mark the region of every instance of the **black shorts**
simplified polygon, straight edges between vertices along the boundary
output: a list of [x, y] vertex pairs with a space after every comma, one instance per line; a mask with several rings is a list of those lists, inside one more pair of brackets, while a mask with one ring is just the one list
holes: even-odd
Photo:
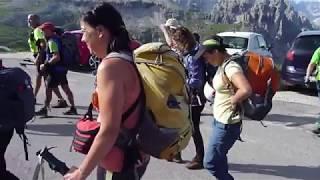
[[58, 88], [59, 85], [68, 85], [67, 74], [68, 73], [50, 73], [46, 76], [46, 80], [47, 88]]

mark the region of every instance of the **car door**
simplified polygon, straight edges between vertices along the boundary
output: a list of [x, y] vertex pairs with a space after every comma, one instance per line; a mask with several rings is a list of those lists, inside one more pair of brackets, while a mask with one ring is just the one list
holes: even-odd
[[267, 43], [266, 42], [262, 35], [257, 35], [257, 38], [259, 46], [259, 50], [258, 50], [261, 55], [266, 56], [270, 56], [270, 57], [272, 56], [268, 49]]
[[250, 43], [249, 48], [248, 50], [252, 52], [254, 52], [259, 54], [261, 53], [260, 51], [258, 39], [256, 35], [252, 35], [249, 39], [250, 39]]

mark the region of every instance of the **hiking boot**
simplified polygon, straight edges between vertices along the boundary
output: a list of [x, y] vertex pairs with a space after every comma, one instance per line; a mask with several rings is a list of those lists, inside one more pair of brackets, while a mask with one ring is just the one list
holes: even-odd
[[71, 107], [69, 110], [63, 113], [65, 115], [77, 115], [78, 114], [77, 111], [75, 107]]
[[179, 163], [183, 163], [182, 156], [181, 158], [181, 153], [178, 153], [176, 156], [169, 160], [167, 161], [172, 162]]
[[186, 167], [191, 170], [199, 170], [205, 168], [203, 167], [203, 163], [202, 159], [204, 158], [200, 158], [197, 154], [190, 163], [188, 163]]
[[201, 162], [193, 161], [189, 163], [185, 166], [190, 170], [199, 170], [204, 168], [203, 165], [203, 163]]
[[173, 162], [178, 163], [183, 163], [182, 156], [181, 158], [181, 153], [178, 153], [172, 160]]
[[317, 129], [312, 130], [312, 133], [319, 135], [320, 135], [320, 128], [315, 128]]
[[48, 112], [46, 107], [44, 107], [39, 110], [40, 111], [35, 112], [36, 117], [37, 116], [41, 116], [46, 117], [48, 116]]
[[58, 100], [57, 104], [52, 106], [52, 108], [64, 108], [68, 107], [68, 105], [66, 101], [61, 99], [59, 100]]

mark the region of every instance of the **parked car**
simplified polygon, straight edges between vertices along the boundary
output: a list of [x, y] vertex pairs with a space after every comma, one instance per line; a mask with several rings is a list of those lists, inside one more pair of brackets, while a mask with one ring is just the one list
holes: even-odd
[[89, 49], [87, 47], [86, 43], [81, 40], [83, 35], [82, 31], [80, 30], [73, 30], [75, 31], [70, 31], [68, 32], [76, 36], [78, 49], [79, 49], [79, 58], [78, 62], [79, 60], [78, 65], [83, 66], [90, 66], [89, 60], [91, 56]]
[[[306, 70], [309, 63], [315, 50], [319, 47], [320, 47], [320, 31], [303, 31], [296, 37], [291, 47], [288, 51], [286, 55], [286, 57], [282, 65], [282, 71], [281, 73], [284, 85], [287, 86], [293, 86], [300, 85], [304, 86], [304, 78], [306, 74]], [[314, 85], [310, 86], [314, 88]]]
[[[66, 33], [70, 33], [74, 35], [75, 35], [79, 52], [79, 59], [77, 63], [76, 61], [77, 65], [79, 65], [85, 67], [90, 67], [91, 70], [96, 70], [101, 60], [95, 56], [91, 54], [86, 44], [86, 43], [81, 40], [83, 35], [82, 31], [80, 30], [75, 30], [73, 31], [69, 31]], [[129, 46], [133, 50], [139, 47], [141, 44], [140, 42], [136, 40], [132, 40]]]
[[221, 32], [223, 33], [218, 33], [217, 35], [223, 38], [223, 42], [228, 46], [227, 51], [230, 55], [231, 54], [239, 53], [246, 50], [257, 53], [264, 56], [272, 57], [272, 53], [270, 52], [271, 46], [268, 46], [264, 37], [260, 34], [252, 32]]

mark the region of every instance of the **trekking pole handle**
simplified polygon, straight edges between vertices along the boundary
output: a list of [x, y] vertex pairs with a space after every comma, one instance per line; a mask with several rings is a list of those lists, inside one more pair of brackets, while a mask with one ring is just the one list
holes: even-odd
[[37, 152], [37, 155], [42, 157], [42, 158], [48, 162], [50, 168], [55, 171], [61, 174], [62, 175], [64, 175], [68, 173], [70, 169], [66, 166], [66, 164], [58, 159], [51, 153], [50, 154], [49, 150], [46, 148], [41, 151], [42, 152]]

